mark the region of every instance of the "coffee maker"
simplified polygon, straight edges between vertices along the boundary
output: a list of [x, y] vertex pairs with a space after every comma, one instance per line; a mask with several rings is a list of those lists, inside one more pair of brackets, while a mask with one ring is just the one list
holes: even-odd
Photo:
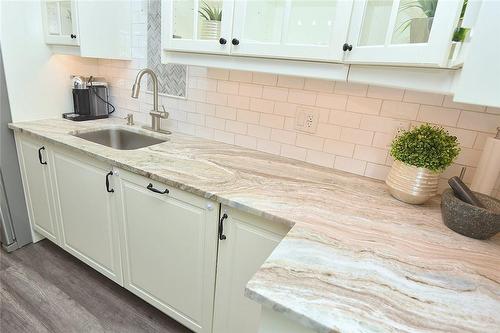
[[108, 118], [111, 113], [115, 111], [115, 107], [109, 102], [108, 85], [102, 78], [95, 78], [91, 76], [87, 78], [79, 76], [73, 76], [73, 87], [72, 92], [74, 109], [74, 113], [64, 113], [62, 118], [78, 121], [90, 120]]

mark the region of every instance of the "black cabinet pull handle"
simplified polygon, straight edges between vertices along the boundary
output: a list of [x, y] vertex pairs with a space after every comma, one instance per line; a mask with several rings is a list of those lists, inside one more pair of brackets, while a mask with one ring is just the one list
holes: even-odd
[[225, 240], [227, 238], [224, 234], [223, 229], [223, 224], [224, 220], [228, 218], [228, 217], [227, 213], [224, 213], [219, 222], [218, 231], [219, 240]]
[[163, 191], [161, 191], [157, 189], [154, 188], [152, 183], [149, 183], [148, 187], [147, 185], [147, 189], [153, 192], [160, 194], [168, 194], [169, 192], [168, 188], [167, 188]]
[[72, 39], [76, 39], [77, 36], [75, 34], [71, 34], [70, 36]]
[[225, 45], [227, 42], [228, 41], [224, 38], [220, 38], [219, 41], [219, 42], [221, 45]]
[[110, 189], [109, 184], [110, 186], [109, 181], [109, 176], [112, 176], [113, 175], [113, 171], [111, 171], [106, 174], [106, 188], [107, 192], [112, 193], [114, 192], [114, 189]]
[[344, 52], [347, 51], [352, 51], [352, 47], [353, 48], [352, 44], [350, 44], [344, 43], [342, 48]]
[[238, 39], [234, 38], [232, 40], [232, 44], [236, 46], [236, 45], [240, 45], [238, 44], [240, 43]]
[[40, 149], [39, 147], [38, 154], [40, 164], [45, 165], [47, 164], [47, 162], [42, 160], [42, 150], [45, 150], [45, 148], [43, 145]]

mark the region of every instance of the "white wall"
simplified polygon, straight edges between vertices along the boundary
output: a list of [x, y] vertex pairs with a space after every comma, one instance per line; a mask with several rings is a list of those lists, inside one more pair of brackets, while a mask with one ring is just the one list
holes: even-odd
[[69, 56], [53, 55], [44, 41], [42, 26], [41, 1], [10, 1], [1, 0], [0, 5], [0, 41], [2, 49], [8, 93], [11, 108], [12, 118], [14, 122], [48, 118], [61, 117], [61, 113], [73, 111], [71, 95], [70, 75], [75, 72], [79, 74], [86, 74], [96, 70], [97, 60]]

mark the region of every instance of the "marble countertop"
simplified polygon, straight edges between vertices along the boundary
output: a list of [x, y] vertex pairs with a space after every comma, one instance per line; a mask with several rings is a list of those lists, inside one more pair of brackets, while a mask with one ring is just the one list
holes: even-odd
[[285, 315], [318, 332], [421, 332], [438, 331], [461, 332], [500, 332], [500, 234], [487, 241], [470, 239], [453, 232], [442, 224], [438, 197], [421, 206], [408, 205], [393, 199], [382, 182], [256, 151], [190, 136], [173, 134], [168, 142], [132, 151], [120, 151], [74, 137], [71, 133], [111, 126], [125, 126], [122, 120], [111, 119], [83, 122], [54, 119], [11, 124], [10, 128], [64, 147], [77, 149], [94, 158], [219, 202], [291, 226], [291, 230], [247, 285], [246, 293], [248, 297]]

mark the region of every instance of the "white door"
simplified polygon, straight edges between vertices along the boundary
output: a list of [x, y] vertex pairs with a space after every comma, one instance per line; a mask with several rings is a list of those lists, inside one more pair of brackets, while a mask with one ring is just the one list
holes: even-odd
[[352, 6], [352, 0], [280, 0], [268, 1], [241, 0], [235, 2], [233, 33], [231, 54], [279, 58], [341, 61], [343, 56], [342, 46], [347, 35]]
[[217, 246], [217, 233], [218, 205], [208, 200], [167, 186], [135, 174], [120, 170], [119, 192], [121, 197], [121, 242], [123, 250], [124, 286], [134, 293], [195, 332], [211, 332]]
[[217, 269], [217, 274], [213, 332], [222, 333], [254, 333], [258, 332], [260, 320], [261, 306], [244, 296], [245, 285], [261, 266], [288, 231], [288, 227], [280, 223], [276, 223], [223, 206], [221, 212], [223, 218], [225, 213], [227, 217], [222, 219], [223, 239], [219, 241], [219, 247]]
[[350, 26], [349, 36], [345, 45], [345, 55], [344, 60], [349, 63], [385, 64], [429, 66], [446, 66], [454, 29], [458, 21], [463, 2], [462, 0], [355, 0]]
[[[115, 193], [111, 192], [114, 186], [113, 176], [109, 172], [111, 171], [110, 167], [82, 155], [77, 155], [61, 150], [55, 150], [53, 154], [54, 172], [54, 179], [57, 213], [61, 227], [61, 246], [67, 251], [117, 283], [122, 284], [121, 263], [117, 221], [113, 214], [113, 206]], [[110, 183], [107, 187], [106, 180]]]
[[28, 208], [28, 213], [32, 228], [38, 233], [46, 237], [54, 243], [58, 243], [59, 236], [56, 222], [49, 168], [53, 167], [49, 157], [50, 148], [42, 142], [29, 139], [16, 134], [16, 140], [25, 195]]
[[76, 0], [43, 0], [41, 4], [42, 10], [42, 20], [46, 43], [50, 44], [71, 45], [79, 45], [78, 21], [77, 20]]
[[231, 32], [232, 30], [233, 0], [162, 0], [162, 48], [171, 51], [180, 51], [210, 53], [228, 54], [230, 50]]

